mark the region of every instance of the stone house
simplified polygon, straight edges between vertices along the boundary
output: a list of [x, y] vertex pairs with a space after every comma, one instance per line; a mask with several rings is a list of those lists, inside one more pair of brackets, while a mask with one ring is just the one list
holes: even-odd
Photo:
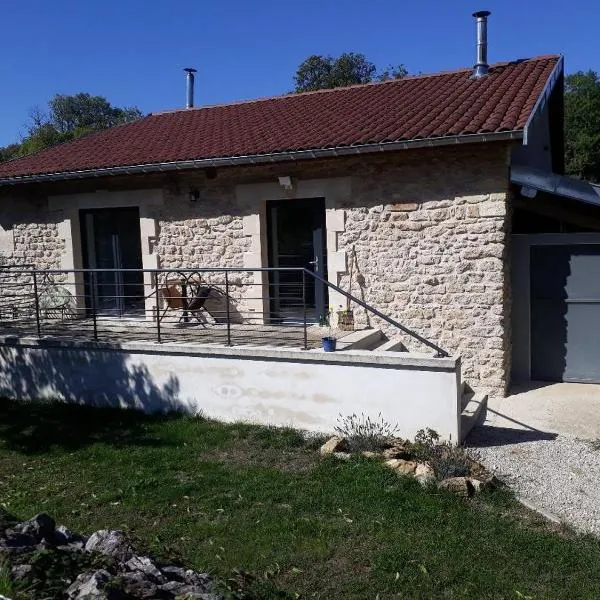
[[[530, 309], [529, 262], [518, 254], [534, 242], [516, 242], [512, 233], [565, 235], [564, 223], [570, 223], [572, 235], [597, 236], [585, 209], [545, 202], [555, 191], [531, 181], [534, 175], [563, 173], [563, 59], [557, 55], [493, 64], [475, 77], [471, 69], [225, 105], [183, 109], [149, 115], [136, 122], [97, 133], [0, 165], [0, 250], [7, 259], [45, 269], [76, 269], [106, 266], [131, 268], [224, 267], [254, 268], [308, 265], [332, 284], [361, 295], [365, 302], [462, 359], [463, 378], [473, 389], [504, 396], [513, 375], [527, 379], [535, 375], [536, 332], [545, 307]], [[246, 310], [265, 316], [280, 290], [268, 284], [264, 271], [243, 275], [263, 293], [239, 298]], [[313, 302], [318, 315], [328, 305], [343, 305], [345, 300], [330, 289], [328, 297], [315, 285]], [[119, 264], [112, 248], [99, 257], [90, 252], [90, 238], [119, 243]], [[537, 257], [543, 271], [554, 255]], [[418, 348], [407, 338], [407, 348]]]

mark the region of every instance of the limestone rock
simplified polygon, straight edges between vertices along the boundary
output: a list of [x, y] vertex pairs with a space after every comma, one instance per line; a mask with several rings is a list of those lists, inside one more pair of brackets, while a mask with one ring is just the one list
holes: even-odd
[[403, 443], [399, 443], [391, 446], [385, 449], [382, 453], [382, 457], [385, 459], [396, 459], [411, 460], [412, 456]]
[[100, 530], [92, 534], [85, 545], [85, 550], [90, 552], [93, 551], [112, 556], [121, 561], [126, 561], [133, 556], [133, 551], [123, 531], [117, 530]]
[[467, 497], [474, 495], [475, 490], [473, 485], [468, 477], [452, 477], [443, 480], [438, 485], [439, 489], [450, 491], [460, 496]]
[[165, 579], [163, 575], [150, 559], [146, 557], [134, 556], [125, 563], [126, 568], [132, 571], [138, 571], [148, 578], [152, 581], [160, 584], [165, 582]]
[[103, 569], [93, 572], [87, 572], [79, 575], [75, 581], [66, 591], [66, 597], [70, 600], [120, 600], [123, 596], [122, 592], [116, 589], [110, 585], [112, 578], [109, 572]]
[[131, 596], [137, 599], [153, 599], [159, 597], [158, 592], [159, 589], [156, 583], [147, 578], [143, 572], [139, 571], [134, 571], [120, 576], [120, 581], [124, 592], [129, 596]]
[[393, 458], [385, 461], [386, 465], [391, 468], [399, 474], [404, 475], [414, 475], [417, 467], [417, 462], [408, 460]]
[[321, 455], [330, 455], [337, 452], [345, 452], [349, 449], [348, 444], [346, 438], [339, 436], [334, 436], [331, 438], [321, 446], [320, 451]]
[[24, 535], [29, 535], [35, 538], [38, 543], [43, 540], [54, 541], [55, 523], [54, 519], [45, 513], [39, 513], [39, 514], [28, 520], [16, 526], [14, 530]]
[[435, 474], [433, 468], [429, 464], [425, 463], [418, 463], [414, 475], [416, 480], [423, 486], [427, 486], [435, 481]]
[[339, 459], [342, 460], [348, 460], [351, 458], [351, 454], [347, 452], [334, 452], [333, 455], [334, 457]]
[[381, 456], [378, 452], [370, 451], [363, 451], [362, 454], [365, 458], [377, 458]]

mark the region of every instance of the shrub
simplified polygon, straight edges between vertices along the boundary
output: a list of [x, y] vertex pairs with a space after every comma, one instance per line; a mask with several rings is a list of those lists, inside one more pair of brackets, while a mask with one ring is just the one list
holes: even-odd
[[380, 451], [389, 445], [389, 439], [393, 437], [398, 430], [398, 426], [385, 421], [380, 412], [375, 420], [361, 412], [360, 417], [355, 414], [344, 416], [340, 414], [338, 420], [339, 424], [335, 428], [336, 433], [346, 438], [351, 452], [370, 451]]
[[440, 442], [440, 435], [435, 431], [429, 428], [425, 430], [422, 429], [417, 432], [414, 442], [410, 444], [408, 449], [418, 461], [429, 463], [433, 469], [437, 478], [441, 480], [450, 477], [457, 477], [469, 475], [472, 462], [464, 446], [455, 445], [449, 442]]

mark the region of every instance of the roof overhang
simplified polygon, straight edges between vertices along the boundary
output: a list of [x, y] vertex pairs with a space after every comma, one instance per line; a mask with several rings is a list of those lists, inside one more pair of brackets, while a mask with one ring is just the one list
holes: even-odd
[[523, 145], [528, 145], [529, 137], [529, 131], [532, 125], [542, 114], [550, 99], [552, 93], [557, 83], [563, 74], [564, 68], [564, 57], [560, 56], [546, 83], [544, 88], [538, 98], [528, 118], [524, 128], [523, 141]]
[[510, 178], [512, 183], [521, 186], [522, 196], [531, 197], [530, 190], [539, 191], [592, 205], [600, 206], [600, 187], [589, 182], [558, 174], [520, 165], [512, 165]]
[[522, 140], [524, 133], [522, 129], [506, 131], [441, 137], [339, 147], [280, 152], [265, 154], [211, 158], [102, 168], [18, 176], [0, 178], [0, 186], [91, 178], [122, 175], [143, 174], [227, 166], [264, 164], [271, 163], [346, 156], [422, 148], [463, 145], [473, 143], [485, 143], [503, 141]]

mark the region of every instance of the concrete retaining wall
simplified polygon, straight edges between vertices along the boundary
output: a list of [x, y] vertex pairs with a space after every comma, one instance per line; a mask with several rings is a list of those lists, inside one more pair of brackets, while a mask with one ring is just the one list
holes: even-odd
[[13, 340], [0, 341], [0, 395], [16, 399], [59, 399], [91, 404], [139, 408], [148, 411], [184, 410], [227, 421], [239, 420], [329, 432], [333, 430], [340, 415], [362, 414], [375, 417], [380, 413], [388, 422], [399, 425], [398, 435], [411, 439], [420, 428], [432, 427], [445, 439], [459, 440], [459, 406], [460, 358], [439, 359], [417, 354], [392, 352], [379, 354], [360, 350], [326, 354], [321, 351], [294, 351], [271, 348], [188, 346], [177, 344], [132, 343], [120, 345], [46, 343], [42, 340]]

